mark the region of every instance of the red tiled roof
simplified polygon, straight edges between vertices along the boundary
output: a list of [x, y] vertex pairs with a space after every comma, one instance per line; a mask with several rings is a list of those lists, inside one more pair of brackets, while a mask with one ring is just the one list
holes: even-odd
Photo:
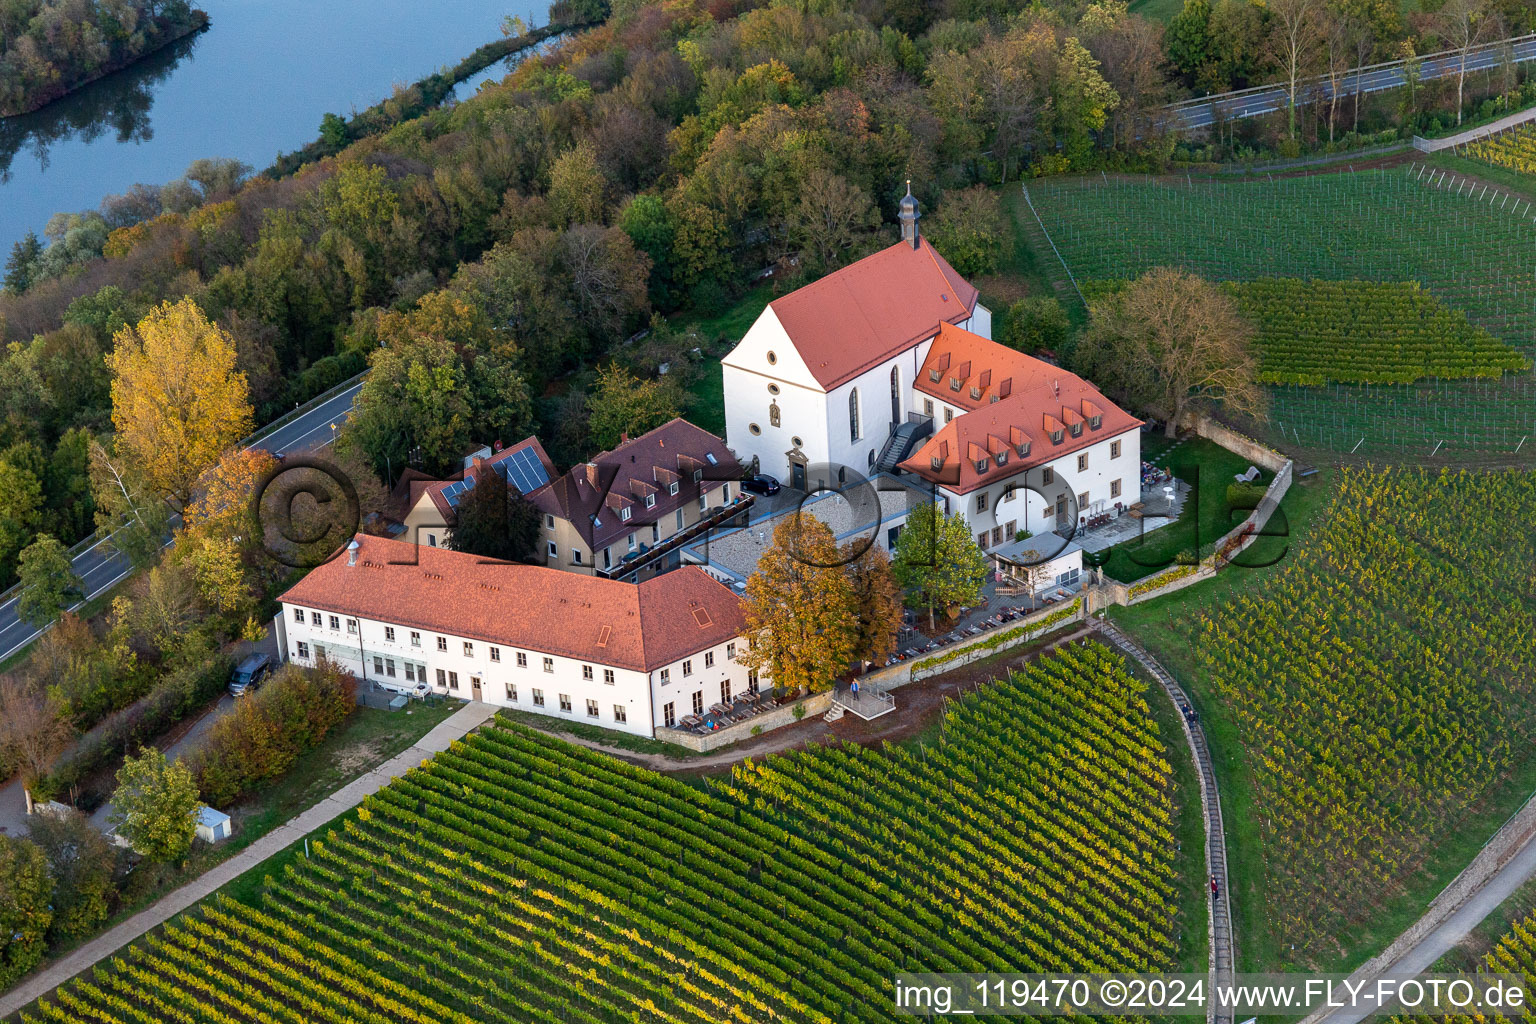
[[[1091, 383], [1065, 370], [951, 326], [936, 339], [918, 379], [918, 387], [963, 410], [899, 466], [956, 493], [965, 493], [1049, 462], [1141, 425], [1140, 421], [1103, 396]], [[930, 381], [927, 370], [946, 359], [948, 368], [969, 361], [973, 368], [990, 367], [994, 386], [1011, 381], [1009, 393], [992, 399], [993, 391], [983, 388], [980, 398], [971, 398], [971, 380], [962, 380], [959, 392], [949, 390], [949, 368], [936, 385]], [[1050, 432], [1062, 431], [1062, 444], [1052, 444]], [[1088, 417], [1102, 416], [1099, 429], [1091, 429]], [[1071, 435], [1072, 424], [1082, 424], [1079, 436]], [[986, 472], [977, 472], [976, 464], [986, 459]]]
[[941, 324], [964, 321], [973, 315], [979, 291], [963, 279], [921, 236], [915, 249], [904, 240], [773, 301], [770, 305], [800, 355], [821, 386], [828, 391], [935, 333]]
[[[737, 596], [697, 566], [685, 566], [637, 585], [537, 566], [489, 561], [474, 555], [360, 534], [356, 565], [349, 565], [345, 552], [313, 570], [279, 599], [284, 603], [517, 648], [592, 661], [604, 665], [648, 672], [740, 635], [746, 625]], [[698, 611], [706, 611], [706, 622], [700, 623]]]
[[1038, 382], [1041, 377], [1056, 368], [971, 332], [946, 323], [940, 329], [914, 382], [916, 389], [958, 409], [972, 410], [1008, 397], [1015, 392]]

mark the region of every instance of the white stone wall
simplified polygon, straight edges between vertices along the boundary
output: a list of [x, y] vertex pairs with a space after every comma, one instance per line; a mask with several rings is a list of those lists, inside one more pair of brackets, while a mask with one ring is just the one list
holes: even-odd
[[[678, 718], [694, 689], [704, 688], [706, 707], [718, 701], [719, 680], [730, 677], [735, 693], [747, 691], [747, 670], [726, 657], [726, 643], [693, 654], [694, 673], [684, 678], [680, 662], [668, 667], [672, 686], [662, 689], [659, 670], [650, 673], [459, 636], [381, 622], [285, 603], [282, 613], [286, 641], [285, 658], [313, 666], [319, 650], [357, 676], [389, 685], [410, 686], [406, 666], [437, 693], [474, 700], [473, 680], [479, 678], [481, 702], [591, 724], [637, 735], [654, 736], [667, 700], [678, 701]], [[570, 711], [561, 710], [560, 695], [570, 697]], [[704, 668], [705, 652], [713, 653], [715, 665]], [[597, 715], [589, 715], [587, 701], [597, 701]], [[536, 691], [542, 691], [543, 705], [535, 703]], [[624, 721], [620, 721], [615, 707], [624, 708]], [[744, 651], [744, 639], [731, 641]], [[296, 609], [304, 614], [302, 622], [295, 618]], [[319, 626], [313, 623], [315, 613], [322, 617]], [[613, 683], [606, 682], [608, 670], [613, 673]], [[518, 654], [524, 655], [526, 664], [519, 664]]]

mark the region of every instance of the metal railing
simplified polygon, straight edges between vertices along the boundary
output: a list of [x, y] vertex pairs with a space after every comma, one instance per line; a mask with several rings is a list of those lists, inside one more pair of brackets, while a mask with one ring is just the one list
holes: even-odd
[[[1264, 95], [1278, 91], [1289, 91], [1288, 83], [1276, 82], [1223, 93], [1187, 99], [1165, 105], [1163, 109], [1173, 111], [1219, 104], [1245, 97]], [[1527, 43], [1536, 43], [1536, 32], [1525, 35], [1498, 40], [1467, 50], [1467, 59], [1498, 51], [1507, 46], [1513, 49]], [[1408, 61], [1402, 58], [1351, 68], [1338, 78], [1341, 82], [1379, 71], [1403, 67]], [[1461, 57], [1460, 49], [1450, 49], [1416, 56], [1411, 60], [1419, 65]], [[1308, 88], [1329, 82], [1329, 75], [1316, 75], [1298, 81], [1296, 89], [1298, 95]], [[1514, 57], [1516, 61], [1536, 59], [1536, 51], [1525, 57]]]

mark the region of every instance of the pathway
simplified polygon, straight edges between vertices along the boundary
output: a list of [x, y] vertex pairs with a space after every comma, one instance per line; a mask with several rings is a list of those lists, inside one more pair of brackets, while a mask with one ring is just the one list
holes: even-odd
[[0, 996], [0, 1019], [9, 1016], [215, 892], [219, 888], [348, 811], [404, 773], [442, 751], [496, 714], [494, 706], [471, 702], [424, 735], [414, 746], [356, 779], [191, 882], [85, 944]]
[[[1218, 882], [1219, 898], [1212, 901], [1209, 924], [1211, 967], [1218, 985], [1231, 985], [1234, 979], [1236, 945], [1230, 910], [1230, 887], [1226, 869], [1225, 834], [1219, 795], [1208, 745], [1200, 722], [1181, 715], [1186, 739], [1198, 770], [1206, 836], [1206, 856], [1209, 872]], [[1168, 672], [1142, 647], [1107, 620], [1094, 618], [1089, 623], [1110, 642], [1130, 655], [1158, 681], [1179, 710], [1193, 707], [1184, 691]], [[1232, 1014], [1228, 1011], [1218, 1013], [1213, 1010], [1207, 1016], [1217, 1024], [1231, 1024]]]
[[1412, 141], [1414, 148], [1422, 152], [1430, 153], [1466, 144], [1501, 132], [1508, 128], [1531, 121], [1536, 119], [1536, 105], [1525, 110], [1514, 113], [1488, 124], [1473, 128], [1455, 135], [1434, 139], [1428, 139], [1415, 135]]
[[[1425, 913], [1380, 954], [1360, 967], [1351, 977], [1352, 982], [1368, 983], [1379, 977], [1405, 979], [1427, 972], [1438, 960], [1467, 938], [1473, 929], [1536, 874], [1536, 797], [1507, 821], [1462, 872], [1430, 904]], [[1319, 1012], [1308, 1016], [1302, 1024], [1357, 1024], [1370, 1013], [1365, 1009], [1342, 1008], [1331, 1013]]]

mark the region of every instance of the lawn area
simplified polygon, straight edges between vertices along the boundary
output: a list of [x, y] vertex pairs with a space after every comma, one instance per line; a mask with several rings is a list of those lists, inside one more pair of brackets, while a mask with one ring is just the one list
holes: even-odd
[[1531, 500], [1530, 483], [1518, 474], [1457, 474], [1442, 483], [1407, 472], [1356, 475], [1349, 497], [1323, 514], [1347, 476], [1327, 469], [1310, 482], [1294, 484], [1281, 507], [1290, 537], [1260, 542], [1291, 549], [1277, 567], [1222, 572], [1215, 580], [1109, 615], [1144, 642], [1186, 686], [1204, 719], [1222, 795], [1241, 970], [1349, 969], [1376, 953], [1410, 924], [1536, 787], [1536, 761], [1527, 742], [1531, 646], [1505, 619], [1529, 614], [1528, 569], [1515, 506], [1494, 516], [1488, 507]]
[[690, 423], [720, 437], [725, 436], [725, 417], [723, 387], [723, 367], [718, 359], [706, 357], [698, 377], [687, 389], [688, 403], [685, 415]]
[[[1143, 433], [1141, 460], [1166, 467], [1194, 489], [1177, 521], [1145, 534], [1141, 539], [1116, 545], [1103, 569], [1108, 576], [1122, 582], [1134, 582], [1172, 564], [1177, 555], [1188, 552], [1210, 553], [1216, 541], [1248, 517], [1249, 509], [1231, 510], [1227, 503], [1226, 487], [1252, 464], [1247, 459], [1196, 435], [1174, 442], [1157, 433]], [[1266, 486], [1274, 475], [1265, 470], [1258, 482]]]
[[1183, 0], [1134, 0], [1129, 7], [1129, 11], [1147, 18], [1151, 20], [1166, 23], [1183, 9]]

